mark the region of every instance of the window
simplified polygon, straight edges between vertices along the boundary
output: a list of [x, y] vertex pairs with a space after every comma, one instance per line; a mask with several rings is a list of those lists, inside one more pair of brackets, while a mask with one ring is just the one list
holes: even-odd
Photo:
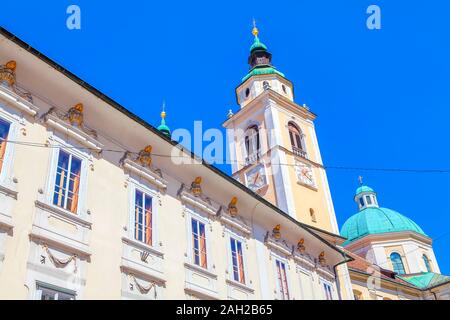
[[70, 211], [73, 213], [77, 213], [79, 196], [80, 181], [81, 165], [82, 161], [74, 156], [60, 149], [59, 154], [53, 200], [53, 204]]
[[230, 238], [232, 264], [233, 272], [233, 279], [243, 284], [245, 284], [245, 278], [244, 265], [243, 256], [242, 243], [234, 238]]
[[365, 203], [364, 205], [364, 200], [362, 196], [359, 200], [360, 202], [361, 207], [364, 207]]
[[135, 239], [144, 243], [151, 246], [152, 244], [152, 198], [148, 195], [141, 191], [137, 190], [135, 192], [135, 206], [134, 231], [134, 235]]
[[323, 282], [323, 287], [326, 300], [333, 300], [332, 293], [332, 288], [330, 284]]
[[366, 196], [366, 200], [368, 205], [372, 205], [372, 200], [370, 196]]
[[46, 285], [38, 284], [37, 283], [37, 288], [38, 296], [39, 300], [75, 300], [76, 295], [72, 292], [60, 289], [56, 289]]
[[314, 209], [310, 208], [310, 213], [311, 221], [313, 222], [317, 222], [317, 221]]
[[287, 90], [285, 85], [283, 83], [282, 88], [283, 92], [286, 94], [287, 94]]
[[0, 119], [0, 173], [1, 173], [4, 161], [5, 161], [6, 149], [7, 141], [10, 127], [10, 123], [7, 122], [2, 119]]
[[397, 253], [395, 252], [390, 255], [391, 262], [393, 267], [393, 271], [400, 275], [406, 274], [405, 273], [405, 271], [401, 256]]
[[245, 96], [247, 99], [250, 94], [250, 90], [248, 87], [245, 91]]
[[192, 231], [193, 253], [193, 263], [204, 268], [207, 268], [207, 262], [206, 239], [206, 231], [205, 224], [200, 222], [195, 219], [192, 219]]
[[277, 281], [278, 286], [281, 300], [289, 300], [289, 293], [287, 280], [286, 269], [286, 264], [278, 260], [276, 260]]
[[295, 123], [289, 122], [288, 127], [290, 140], [293, 152], [297, 155], [302, 157], [306, 157], [306, 152], [304, 146], [303, 135], [301, 131]]
[[253, 161], [259, 159], [260, 145], [259, 131], [257, 126], [256, 125], [248, 128], [245, 137], [245, 146], [248, 157], [247, 160], [249, 161]]
[[424, 262], [424, 264], [426, 268], [427, 272], [432, 272], [431, 265], [430, 266], [430, 261], [426, 255], [424, 254], [422, 257], [422, 258]]

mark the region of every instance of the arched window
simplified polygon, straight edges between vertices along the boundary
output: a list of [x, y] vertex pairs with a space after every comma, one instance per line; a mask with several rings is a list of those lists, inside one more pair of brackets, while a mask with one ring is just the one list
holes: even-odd
[[291, 122], [289, 122], [288, 127], [291, 145], [294, 153], [295, 154], [302, 157], [306, 157], [306, 152], [303, 139], [303, 135], [301, 131], [298, 126]]
[[427, 272], [432, 272], [432, 271], [429, 259], [428, 258], [424, 253], [422, 257], [422, 258], [424, 262]]
[[314, 209], [310, 208], [310, 213], [311, 221], [313, 222], [317, 222], [317, 221]]
[[391, 262], [393, 267], [393, 271], [400, 275], [402, 275], [406, 273], [405, 271], [403, 262], [401, 256], [397, 253], [395, 252], [390, 255]]
[[255, 125], [248, 128], [245, 135], [245, 146], [247, 154], [247, 159], [246, 157], [247, 162], [253, 162], [259, 159], [260, 151], [260, 143], [259, 132], [258, 127]]

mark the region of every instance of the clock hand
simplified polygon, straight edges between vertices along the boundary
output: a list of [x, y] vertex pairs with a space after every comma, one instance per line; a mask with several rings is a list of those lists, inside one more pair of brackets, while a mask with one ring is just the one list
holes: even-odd
[[256, 182], [259, 177], [259, 171], [255, 177], [253, 184], [256, 184]]

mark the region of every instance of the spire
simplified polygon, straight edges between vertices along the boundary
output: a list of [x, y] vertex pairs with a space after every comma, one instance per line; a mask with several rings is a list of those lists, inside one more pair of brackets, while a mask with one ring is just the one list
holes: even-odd
[[258, 37], [259, 31], [256, 25], [256, 21], [253, 17], [253, 26], [252, 33], [256, 39]]
[[278, 71], [272, 64], [272, 54], [268, 51], [267, 46], [262, 43], [259, 38], [260, 33], [258, 28], [257, 28], [255, 20], [253, 20], [253, 26], [252, 33], [254, 37], [254, 41], [250, 49], [250, 55], [248, 58], [248, 63], [250, 67], [250, 70], [247, 74], [242, 80], [243, 83], [252, 76], [256, 75], [273, 74], [277, 74], [284, 77], [284, 74]]
[[267, 50], [267, 46], [260, 42], [259, 35], [259, 30], [256, 25], [256, 21], [257, 20], [253, 19], [253, 26], [252, 33], [254, 37], [254, 42], [252, 46], [250, 47], [250, 51], [251, 53], [256, 50], [268, 51]]
[[162, 111], [160, 115], [161, 117], [161, 123], [158, 127], [157, 129], [163, 133], [165, 135], [170, 138], [171, 137], [171, 133], [170, 129], [166, 124], [165, 120], [166, 116], [167, 115], [165, 110], [166, 106], [165, 101], [163, 101], [162, 107]]

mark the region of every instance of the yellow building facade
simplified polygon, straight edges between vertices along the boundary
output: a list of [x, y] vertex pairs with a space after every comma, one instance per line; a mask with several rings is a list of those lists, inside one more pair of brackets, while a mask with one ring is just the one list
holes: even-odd
[[[341, 282], [337, 274], [348, 258], [343, 251], [269, 201], [259, 197], [248, 188], [208, 164], [200, 162], [168, 137], [168, 127], [163, 124], [158, 130], [90, 86], [5, 30], [0, 31], [0, 131], [1, 135], [0, 216], [0, 299], [287, 299], [349, 299], [352, 291], [349, 282]], [[159, 155], [174, 155], [187, 161], [179, 163]]]

